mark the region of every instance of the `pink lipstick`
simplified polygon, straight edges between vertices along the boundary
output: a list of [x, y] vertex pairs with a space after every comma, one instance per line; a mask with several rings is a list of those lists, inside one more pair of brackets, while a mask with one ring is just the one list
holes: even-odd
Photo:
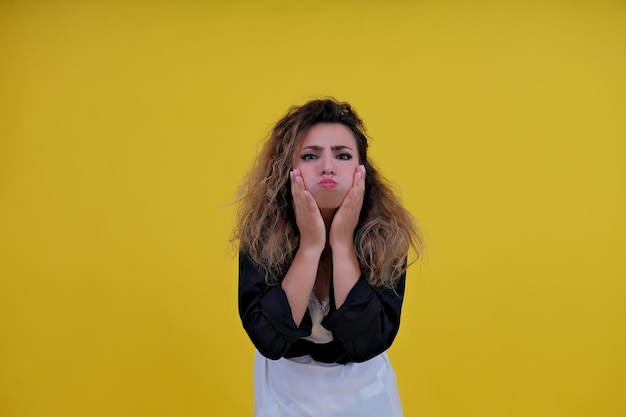
[[324, 179], [319, 182], [319, 185], [321, 188], [328, 189], [336, 188], [337, 184], [334, 180], [330, 179]]

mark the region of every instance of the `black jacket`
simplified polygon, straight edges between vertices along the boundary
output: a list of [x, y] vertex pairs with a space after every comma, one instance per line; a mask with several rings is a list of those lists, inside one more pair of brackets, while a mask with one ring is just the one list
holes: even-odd
[[258, 351], [269, 359], [287, 358], [308, 355], [320, 362], [344, 364], [350, 362], [360, 362], [365, 361], [385, 351], [392, 343], [398, 331], [406, 277], [405, 272], [397, 282], [394, 289], [372, 287], [361, 277], [351, 290], [341, 308], [336, 309], [331, 282], [330, 301], [330, 311], [322, 322], [323, 327], [332, 332], [334, 340], [325, 344], [317, 344], [301, 338], [311, 335], [312, 324], [308, 309], [299, 327], [295, 325], [286, 295], [279, 284], [268, 285], [261, 269], [244, 254], [239, 254], [239, 313], [244, 328]]

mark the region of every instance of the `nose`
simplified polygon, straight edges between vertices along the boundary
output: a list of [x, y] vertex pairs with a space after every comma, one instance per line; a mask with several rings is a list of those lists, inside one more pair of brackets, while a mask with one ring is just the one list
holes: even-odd
[[322, 159], [322, 175], [335, 175], [334, 158], [330, 157], [331, 156], [327, 156]]

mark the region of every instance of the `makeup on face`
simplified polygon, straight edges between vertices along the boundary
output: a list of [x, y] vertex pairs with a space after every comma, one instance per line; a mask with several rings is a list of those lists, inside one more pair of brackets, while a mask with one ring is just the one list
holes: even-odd
[[359, 164], [356, 140], [352, 131], [344, 125], [337, 123], [319, 123], [310, 128], [308, 132], [302, 138], [298, 151], [294, 154], [293, 167], [299, 170], [304, 181], [305, 187], [314, 197], [320, 209], [331, 208], [338, 208], [349, 190], [352, 186], [355, 170]]

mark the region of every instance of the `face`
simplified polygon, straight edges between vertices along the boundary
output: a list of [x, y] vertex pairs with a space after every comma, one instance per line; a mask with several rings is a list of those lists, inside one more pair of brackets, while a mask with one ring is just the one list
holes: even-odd
[[293, 168], [300, 170], [307, 190], [312, 194], [321, 210], [337, 209], [352, 186], [355, 169], [359, 165], [358, 152], [355, 136], [349, 128], [342, 124], [336, 123], [319, 123], [310, 128], [296, 148], [293, 160]]

